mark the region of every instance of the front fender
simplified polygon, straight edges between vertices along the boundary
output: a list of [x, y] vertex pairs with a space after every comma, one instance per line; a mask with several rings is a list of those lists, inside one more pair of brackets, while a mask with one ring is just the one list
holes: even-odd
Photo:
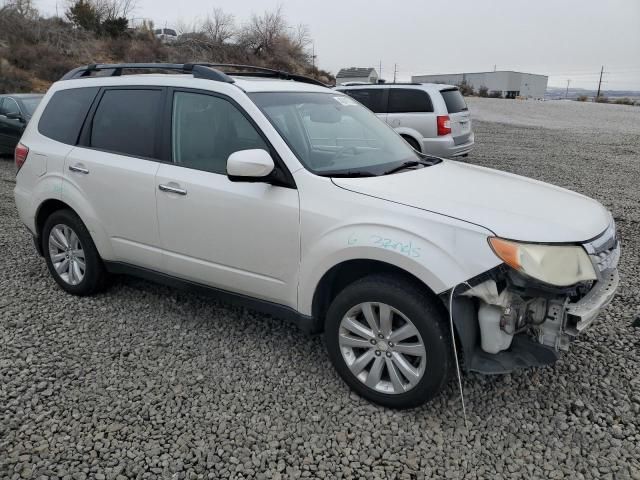
[[351, 260], [376, 260], [396, 266], [419, 279], [436, 294], [440, 293], [465, 280], [488, 269], [487, 265], [495, 266], [500, 261], [494, 256], [485, 258], [476, 265], [469, 263], [455, 253], [459, 249], [489, 250], [486, 244], [486, 234], [453, 228], [441, 230], [440, 234], [431, 234], [428, 239], [408, 230], [381, 224], [369, 223], [354, 225], [342, 226], [326, 233], [316, 242], [303, 250], [300, 279], [299, 311], [311, 316], [313, 297], [320, 281], [329, 270], [340, 263]]

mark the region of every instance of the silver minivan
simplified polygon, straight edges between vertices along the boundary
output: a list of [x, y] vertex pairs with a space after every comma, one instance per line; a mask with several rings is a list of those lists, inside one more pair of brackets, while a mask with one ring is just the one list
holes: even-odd
[[367, 107], [392, 127], [415, 149], [423, 153], [441, 157], [467, 156], [474, 144], [474, 136], [471, 126], [471, 119], [465, 100], [457, 87], [451, 85], [419, 83], [401, 84], [389, 84], [340, 86], [335, 89], [352, 97]]

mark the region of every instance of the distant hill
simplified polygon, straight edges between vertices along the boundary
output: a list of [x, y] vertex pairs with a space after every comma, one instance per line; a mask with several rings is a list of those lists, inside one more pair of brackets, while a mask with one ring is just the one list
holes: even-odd
[[[640, 91], [626, 90], [601, 90], [600, 95], [612, 99], [621, 98], [640, 99]], [[597, 93], [597, 90], [584, 89], [580, 88], [569, 88], [567, 98], [570, 99], [576, 99], [581, 96], [585, 96], [589, 98], [595, 97]], [[565, 98], [566, 88], [556, 87], [548, 87], [545, 94], [545, 98], [550, 99], [556, 99]]]

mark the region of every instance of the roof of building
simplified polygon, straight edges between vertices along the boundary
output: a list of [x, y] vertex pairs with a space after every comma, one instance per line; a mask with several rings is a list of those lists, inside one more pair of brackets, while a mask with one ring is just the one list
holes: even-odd
[[415, 75], [412, 77], [426, 77], [443, 76], [466, 75], [480, 74], [503, 73], [514, 73], [519, 74], [540, 76], [547, 77], [546, 75], [523, 72], [514, 71], [506, 70], [494, 70], [496, 71], [474, 72], [448, 73], [440, 74], [427, 74]]
[[368, 77], [372, 73], [376, 73], [374, 68], [363, 68], [351, 67], [349, 68], [344, 68], [340, 70], [336, 76], [336, 78], [351, 78]]

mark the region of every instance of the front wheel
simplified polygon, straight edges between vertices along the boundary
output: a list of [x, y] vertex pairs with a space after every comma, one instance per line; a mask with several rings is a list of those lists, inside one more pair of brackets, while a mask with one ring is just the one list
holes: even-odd
[[452, 368], [453, 358], [450, 337], [447, 331], [444, 317], [434, 300], [417, 286], [403, 279], [391, 276], [371, 276], [358, 281], [347, 287], [334, 299], [327, 313], [325, 335], [330, 358], [335, 368], [347, 384], [360, 395], [374, 403], [393, 408], [410, 408], [415, 407], [433, 398], [447, 382]]

